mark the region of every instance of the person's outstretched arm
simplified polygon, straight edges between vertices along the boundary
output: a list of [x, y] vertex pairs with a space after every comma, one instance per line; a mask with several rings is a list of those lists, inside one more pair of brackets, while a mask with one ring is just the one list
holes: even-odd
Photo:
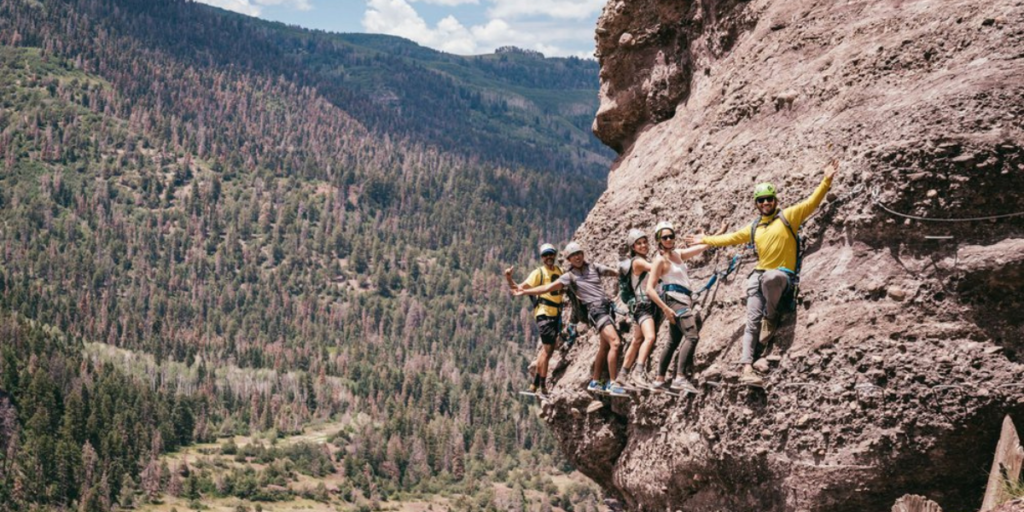
[[678, 253], [683, 260], [687, 260], [697, 256], [701, 254], [712, 246], [705, 244], [697, 244], [691, 246], [684, 249], [678, 250]]
[[652, 268], [652, 264], [643, 257], [635, 257], [632, 262], [631, 268], [633, 275], [638, 276], [644, 272], [651, 272]]
[[833, 178], [838, 170], [839, 164], [837, 159], [832, 159], [826, 166], [824, 170], [824, 176], [821, 182], [814, 192], [805, 200], [793, 206], [784, 209], [784, 214], [786, 218], [795, 229], [799, 227], [817, 208], [823, 200], [830, 189]]
[[699, 234], [686, 235], [684, 239], [687, 244], [693, 246], [704, 244], [710, 246], [719, 247], [737, 245], [748, 243], [750, 238], [749, 227], [744, 227], [730, 234], [711, 236], [707, 236]]
[[522, 288], [524, 287], [517, 288], [512, 291], [513, 295], [518, 297], [524, 295], [536, 296], [545, 294], [553, 291], [557, 291], [563, 289], [563, 284], [559, 281], [555, 281], [543, 286], [528, 288]]

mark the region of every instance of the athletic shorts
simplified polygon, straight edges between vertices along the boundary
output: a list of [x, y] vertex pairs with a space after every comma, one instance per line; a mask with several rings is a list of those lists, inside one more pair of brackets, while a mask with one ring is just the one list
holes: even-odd
[[540, 334], [542, 344], [547, 345], [551, 345], [556, 343], [559, 333], [559, 318], [550, 316], [541, 315], [536, 317], [536, 321]]
[[609, 300], [601, 303], [592, 303], [586, 305], [587, 311], [592, 324], [599, 332], [607, 325], [614, 325], [613, 310], [613, 305]]
[[657, 322], [657, 315], [661, 312], [654, 303], [650, 301], [642, 301], [644, 302], [639, 302], [634, 305], [633, 318], [636, 324], [640, 325], [648, 319], [655, 319]]

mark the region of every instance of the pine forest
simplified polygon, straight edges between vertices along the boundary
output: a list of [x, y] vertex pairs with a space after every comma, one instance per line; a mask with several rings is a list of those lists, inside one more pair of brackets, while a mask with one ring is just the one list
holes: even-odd
[[[545, 57], [514, 49], [477, 57], [445, 55], [394, 37], [316, 32], [253, 19], [183, 0], [0, 0], [0, 503], [5, 511], [79, 510], [88, 512], [153, 506], [171, 500], [199, 510], [211, 498], [237, 498], [238, 510], [273, 510], [272, 504], [300, 498], [331, 505], [327, 510], [373, 510], [410, 497], [446, 494], [451, 510], [589, 510], [597, 498], [587, 485], [556, 486], [550, 476], [571, 473], [530, 404], [518, 398], [536, 342], [528, 301], [509, 297], [501, 270], [509, 264], [531, 268], [539, 242], [565, 243], [600, 194], [611, 155], [588, 131], [596, 106], [597, 63]], [[294, 482], [327, 476], [335, 483], [303, 488]], [[315, 425], [326, 426], [320, 443], [308, 434]]]

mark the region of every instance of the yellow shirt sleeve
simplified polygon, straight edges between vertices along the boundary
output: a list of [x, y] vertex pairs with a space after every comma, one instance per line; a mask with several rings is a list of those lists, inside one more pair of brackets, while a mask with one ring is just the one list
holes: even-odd
[[816, 210], [825, 197], [831, 186], [831, 179], [826, 176], [822, 181], [812, 195], [803, 201], [793, 206], [784, 209], [784, 213], [787, 219], [795, 230]]
[[718, 247], [738, 245], [750, 242], [750, 230], [748, 226], [730, 234], [714, 236], [706, 236], [702, 238], [702, 243], [713, 246]]
[[541, 285], [543, 279], [541, 269], [536, 269], [527, 277], [526, 282], [529, 288], [533, 288], [537, 287]]

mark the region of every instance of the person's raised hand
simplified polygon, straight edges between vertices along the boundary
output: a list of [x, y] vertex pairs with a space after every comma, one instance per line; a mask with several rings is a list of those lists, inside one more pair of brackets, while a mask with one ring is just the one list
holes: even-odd
[[684, 236], [684, 240], [687, 245], [691, 245], [700, 244], [702, 241], [704, 236], [702, 232], [697, 234], [688, 234]]
[[504, 270], [504, 274], [509, 277], [512, 275], [514, 268], [514, 266], [510, 266]]
[[832, 158], [825, 168], [825, 178], [831, 179], [835, 176], [838, 170], [839, 166], [838, 159]]

